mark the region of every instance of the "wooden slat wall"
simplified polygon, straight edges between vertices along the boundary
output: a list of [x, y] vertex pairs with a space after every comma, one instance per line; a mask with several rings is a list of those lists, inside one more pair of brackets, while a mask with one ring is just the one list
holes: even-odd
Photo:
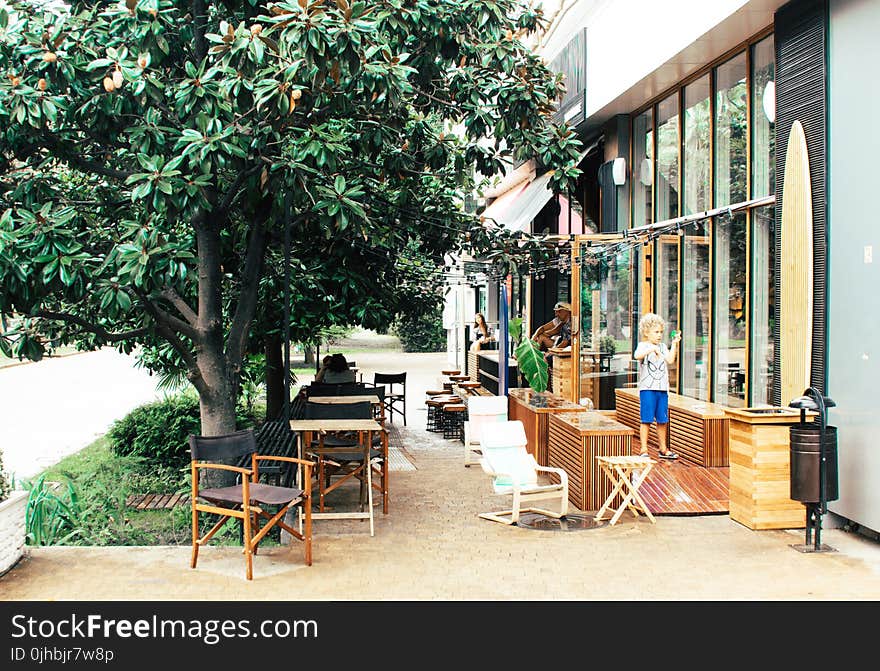
[[[568, 425], [550, 415], [548, 429], [548, 465], [564, 469], [569, 477], [569, 500], [572, 506], [583, 511], [596, 511], [611, 492], [612, 488], [596, 462], [596, 456], [607, 456], [630, 455], [632, 434], [620, 435], [607, 434], [583, 436]], [[613, 502], [615, 506], [620, 504], [622, 498], [618, 495]]]
[[567, 425], [550, 420], [548, 428], [548, 465], [564, 469], [569, 476], [569, 503], [578, 510], [584, 510], [584, 473], [583, 464], [578, 457], [580, 453], [581, 443], [579, 434]]
[[[788, 252], [781, 242], [782, 216], [785, 206], [784, 189], [788, 143], [791, 127], [796, 119], [802, 124], [806, 140], [812, 200], [813, 285], [811, 348], [810, 384], [825, 393], [827, 354], [826, 294], [827, 290], [827, 203], [826, 192], [827, 150], [827, 0], [801, 0], [784, 4], [774, 15], [774, 32], [776, 71], [776, 99], [777, 115], [775, 127], [775, 189], [776, 245], [776, 297], [780, 296], [780, 263]], [[786, 405], [792, 399], [784, 397], [780, 384], [781, 367], [779, 357], [783, 348], [774, 346], [773, 405]], [[775, 342], [779, 344], [781, 320], [778, 311], [774, 329]]]
[[[729, 420], [718, 405], [700, 402], [693, 405], [705, 406], [706, 412], [684, 408], [677, 404], [686, 402], [674, 394], [670, 394], [669, 406], [670, 424], [668, 432], [669, 447], [686, 460], [697, 465], [707, 467], [725, 467], [729, 465]], [[615, 390], [617, 420], [638, 431], [640, 426], [638, 389], [619, 388]], [[658, 448], [658, 440], [655, 425], [649, 429], [649, 447]]]

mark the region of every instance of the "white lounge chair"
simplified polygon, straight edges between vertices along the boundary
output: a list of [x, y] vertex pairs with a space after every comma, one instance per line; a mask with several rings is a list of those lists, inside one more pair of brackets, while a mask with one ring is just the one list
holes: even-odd
[[483, 425], [507, 421], [508, 417], [508, 396], [472, 396], [467, 400], [468, 412], [468, 419], [464, 423], [464, 465], [468, 467], [473, 464], [480, 464], [480, 443]]
[[[483, 427], [481, 437], [482, 469], [493, 478], [492, 486], [495, 494], [512, 496], [511, 509], [478, 514], [481, 518], [509, 525], [518, 525], [522, 513], [538, 513], [558, 519], [564, 518], [568, 511], [568, 477], [563, 469], [540, 466], [526, 449], [527, 440], [522, 422], [518, 420], [491, 424]], [[538, 500], [557, 500], [558, 511], [523, 506]], [[539, 473], [555, 474], [559, 479], [559, 483], [539, 484]]]

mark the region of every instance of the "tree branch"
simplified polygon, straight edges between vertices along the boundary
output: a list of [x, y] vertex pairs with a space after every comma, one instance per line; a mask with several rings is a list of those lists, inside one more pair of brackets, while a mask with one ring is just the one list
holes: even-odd
[[[188, 370], [187, 377], [200, 393], [207, 393], [209, 389], [192, 353], [168, 324], [164, 323], [159, 310], [142, 290], [135, 290], [142, 301], [146, 310], [153, 318], [156, 323], [157, 330], [178, 353], [183, 360]], [[199, 343], [198, 338], [193, 341]]]
[[197, 327], [198, 323], [198, 317], [195, 312], [173, 288], [169, 287], [161, 291], [161, 295], [172, 304], [191, 326]]
[[156, 305], [144, 291], [136, 288], [135, 292], [147, 308], [149, 313], [153, 316], [158, 323], [189, 338], [195, 342], [199, 342], [201, 335], [200, 331], [196, 328], [188, 323], [170, 314]]
[[207, 56], [207, 50], [208, 50], [206, 37], [207, 15], [207, 4], [205, 0], [193, 0], [192, 5], [194, 44], [194, 51], [196, 66]]
[[30, 316], [45, 319], [60, 321], [67, 323], [75, 324], [87, 331], [98, 335], [104, 342], [118, 342], [143, 336], [148, 334], [149, 330], [145, 328], [134, 329], [129, 331], [114, 333], [109, 332], [103, 327], [73, 314], [48, 310], [39, 310], [30, 314]]
[[251, 168], [240, 172], [222, 200], [219, 204], [217, 209], [223, 214], [227, 213], [245, 180], [260, 170], [263, 166], [261, 163]]
[[255, 313], [257, 305], [259, 282], [262, 270], [267, 241], [266, 234], [266, 223], [272, 211], [272, 197], [266, 196], [259, 201], [251, 228], [242, 276], [241, 288], [235, 313], [231, 325], [226, 347], [227, 359], [235, 370], [239, 367], [246, 348], [249, 327]]

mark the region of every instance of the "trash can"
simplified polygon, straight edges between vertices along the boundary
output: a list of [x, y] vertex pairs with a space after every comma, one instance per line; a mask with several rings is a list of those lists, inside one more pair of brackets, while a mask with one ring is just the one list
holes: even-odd
[[[790, 498], [805, 503], [817, 503], [821, 502], [820, 481], [820, 446], [821, 428], [820, 424], [801, 423], [790, 427]], [[838, 500], [837, 435], [837, 426], [826, 426], [824, 439], [825, 467], [825, 502]]]

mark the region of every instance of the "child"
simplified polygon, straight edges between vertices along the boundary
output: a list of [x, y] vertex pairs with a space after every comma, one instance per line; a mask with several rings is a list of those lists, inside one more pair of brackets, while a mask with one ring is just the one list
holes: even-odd
[[681, 334], [677, 332], [672, 339], [671, 349], [662, 342], [663, 334], [666, 324], [660, 316], [653, 313], [646, 313], [639, 322], [639, 342], [633, 357], [639, 362], [640, 432], [641, 456], [648, 456], [647, 441], [650, 424], [656, 420], [659, 446], [659, 457], [672, 460], [679, 458], [677, 454], [667, 448], [668, 424], [668, 393], [669, 383], [668, 366], [675, 362]]

